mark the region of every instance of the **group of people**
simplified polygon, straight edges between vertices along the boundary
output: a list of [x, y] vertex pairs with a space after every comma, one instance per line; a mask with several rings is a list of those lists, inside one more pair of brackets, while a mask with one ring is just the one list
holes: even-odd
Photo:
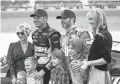
[[48, 15], [46, 11], [42, 9], [37, 9], [34, 13], [29, 16], [33, 17], [34, 21], [33, 21], [37, 29], [32, 33], [32, 43], [29, 42], [27, 38], [31, 33], [31, 28], [29, 24], [25, 23], [18, 25], [16, 29], [16, 33], [20, 40], [18, 42], [12, 43], [10, 45], [8, 51], [7, 58], [7, 62], [9, 66], [10, 70], [9, 71], [10, 75], [6, 75], [12, 77], [12, 84], [111, 84], [111, 80], [108, 68], [108, 64], [112, 61], [111, 60], [112, 37], [108, 30], [107, 25], [106, 17], [104, 11], [101, 9], [97, 8], [89, 11], [86, 16], [92, 29], [92, 33], [94, 38], [90, 48], [88, 47], [87, 42], [90, 38], [88, 31], [84, 30], [79, 27], [77, 27], [75, 23], [76, 21], [76, 17], [75, 13], [71, 10], [63, 10], [60, 16], [57, 16], [56, 19], [61, 19], [61, 24], [64, 29], [65, 29], [66, 33], [65, 35], [61, 35], [61, 33], [50, 27], [47, 21], [48, 21]]

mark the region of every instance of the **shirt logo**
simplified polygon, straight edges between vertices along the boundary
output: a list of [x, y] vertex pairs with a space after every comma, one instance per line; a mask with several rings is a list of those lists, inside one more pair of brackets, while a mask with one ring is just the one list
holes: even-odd
[[47, 47], [41, 47], [35, 46], [35, 51], [38, 52], [47, 52]]

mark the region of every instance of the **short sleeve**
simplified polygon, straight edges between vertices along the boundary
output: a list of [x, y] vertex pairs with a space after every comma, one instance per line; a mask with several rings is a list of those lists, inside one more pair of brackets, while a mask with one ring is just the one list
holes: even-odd
[[104, 47], [105, 45], [105, 37], [101, 34], [96, 34], [95, 36], [95, 40], [94, 40], [96, 44], [97, 47]]
[[107, 45], [106, 38], [101, 34], [96, 34], [95, 37], [95, 44], [98, 49], [99, 47], [100, 53], [101, 55], [106, 62], [109, 63], [111, 62], [111, 51]]

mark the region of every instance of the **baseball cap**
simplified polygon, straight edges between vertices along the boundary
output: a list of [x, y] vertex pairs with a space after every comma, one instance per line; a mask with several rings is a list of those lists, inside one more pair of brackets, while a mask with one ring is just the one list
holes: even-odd
[[30, 17], [38, 16], [42, 17], [46, 17], [47, 16], [48, 18], [48, 15], [46, 11], [42, 9], [38, 9], [33, 13], [35, 14], [31, 14]]
[[76, 16], [75, 13], [71, 10], [63, 10], [63, 13], [62, 11], [61, 16], [57, 16], [56, 19], [60, 19], [65, 17], [68, 18], [75, 18], [76, 20]]

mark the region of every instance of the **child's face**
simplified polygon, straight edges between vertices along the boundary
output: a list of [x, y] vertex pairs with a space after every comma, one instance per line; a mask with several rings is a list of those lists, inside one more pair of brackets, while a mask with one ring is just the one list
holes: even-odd
[[77, 52], [81, 52], [80, 51], [79, 47], [73, 44], [71, 44], [71, 49], [72, 49]]
[[23, 76], [17, 76], [17, 84], [25, 84], [25, 81]]
[[51, 61], [52, 61], [53, 66], [56, 66], [61, 63], [61, 60], [53, 56]]
[[35, 64], [29, 60], [25, 61], [25, 66], [26, 72], [30, 72], [32, 70], [36, 68], [36, 64]]

